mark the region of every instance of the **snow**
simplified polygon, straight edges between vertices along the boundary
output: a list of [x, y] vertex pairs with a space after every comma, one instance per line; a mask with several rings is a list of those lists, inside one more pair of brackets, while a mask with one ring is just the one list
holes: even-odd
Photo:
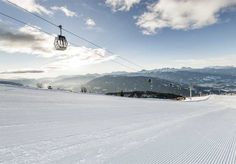
[[212, 95], [209, 95], [205, 96], [193, 97], [189, 98], [191, 97], [188, 97], [184, 100], [187, 102], [194, 102], [203, 101], [207, 101], [211, 96]]
[[204, 101], [167, 101], [163, 100], [126, 98], [107, 96], [72, 93], [68, 92], [20, 88], [0, 85], [0, 163], [63, 163], [67, 164], [72, 163], [144, 163], [177, 163], [181, 164], [186, 163], [236, 163], [236, 105], [235, 96], [212, 96]]

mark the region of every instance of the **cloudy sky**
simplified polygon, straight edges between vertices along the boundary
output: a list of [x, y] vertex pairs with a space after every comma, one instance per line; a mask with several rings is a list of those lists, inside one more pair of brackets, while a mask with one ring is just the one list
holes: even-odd
[[[101, 46], [103, 48], [98, 48], [75, 37], [67, 33], [64, 33], [70, 43], [67, 51], [56, 51], [53, 46], [54, 38], [59, 31], [59, 29], [8, 3], [7, 0], [0, 0], [0, 11], [29, 24], [30, 26], [25, 25], [0, 15], [0, 76], [3, 78], [28, 77], [33, 78], [75, 74], [98, 73], [117, 71], [133, 71], [142, 69], [152, 69], [166, 67], [195, 67], [218, 66], [236, 66], [236, 0], [23, 0], [9, 0], [10, 2], [18, 5], [29, 11], [49, 20], [58, 25], [63, 25], [63, 27], [82, 37], [87, 39]], [[141, 66], [141, 68], [122, 59], [120, 57], [127, 59]], [[112, 55], [109, 51], [115, 52]]]

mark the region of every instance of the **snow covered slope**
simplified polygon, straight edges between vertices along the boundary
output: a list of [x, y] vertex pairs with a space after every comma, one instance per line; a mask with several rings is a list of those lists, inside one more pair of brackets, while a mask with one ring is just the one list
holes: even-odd
[[186, 163], [236, 163], [236, 96], [212, 96], [207, 101], [191, 102], [183, 102], [155, 100], [132, 99], [108, 96], [90, 95], [44, 90], [37, 90], [5, 86], [0, 86], [0, 163], [63, 163], [67, 164], [72, 163], [144, 163], [177, 163], [181, 164]]

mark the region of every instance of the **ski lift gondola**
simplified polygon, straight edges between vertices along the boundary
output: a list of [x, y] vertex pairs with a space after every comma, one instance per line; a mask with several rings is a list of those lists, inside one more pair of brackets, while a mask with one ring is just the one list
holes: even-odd
[[147, 80], [149, 81], [148, 82], [150, 85], [150, 89], [152, 92], [153, 88], [153, 82], [151, 78]]
[[63, 51], [67, 49], [68, 43], [65, 36], [62, 35], [62, 25], [57, 26], [59, 27], [60, 31], [60, 36], [59, 34], [56, 38], [55, 36], [54, 45], [56, 50], [60, 50]]
[[152, 79], [148, 79], [148, 83], [152, 83]]

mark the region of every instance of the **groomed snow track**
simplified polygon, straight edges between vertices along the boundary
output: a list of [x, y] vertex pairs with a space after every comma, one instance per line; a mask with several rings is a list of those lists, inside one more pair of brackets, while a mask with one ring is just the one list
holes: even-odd
[[236, 164], [236, 96], [211, 96], [207, 101], [191, 102], [184, 102], [157, 100], [150, 100], [126, 98], [107, 96], [77, 94], [58, 91], [38, 90], [6, 86], [0, 85], [0, 163], [63, 163], [67, 164], [72, 163], [115, 163], [124, 164], [129, 163], [142, 164], [149, 163], [172, 164], [199, 163]]

